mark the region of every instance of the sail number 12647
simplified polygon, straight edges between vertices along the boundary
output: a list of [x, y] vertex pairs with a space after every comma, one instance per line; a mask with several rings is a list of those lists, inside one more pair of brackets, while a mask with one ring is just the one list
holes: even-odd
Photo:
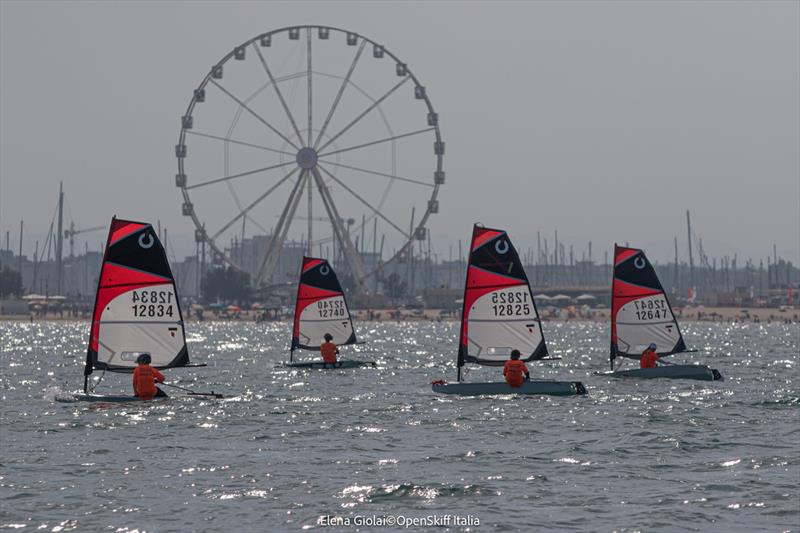
[[138, 291], [132, 291], [133, 313], [134, 317], [174, 317], [173, 299], [173, 295], [172, 291], [160, 290], [142, 290]]
[[670, 318], [668, 303], [663, 299], [642, 299], [642, 300], [634, 300], [635, 314], [638, 320], [669, 319]]

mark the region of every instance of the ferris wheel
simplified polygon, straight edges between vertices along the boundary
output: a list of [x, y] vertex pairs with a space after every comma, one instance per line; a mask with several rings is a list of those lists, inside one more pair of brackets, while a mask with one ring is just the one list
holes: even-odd
[[[252, 275], [256, 286], [271, 284], [282, 251], [288, 242], [300, 243], [306, 253], [339, 256], [359, 284], [391, 261], [404, 256], [415, 240], [425, 240], [428, 218], [439, 211], [438, 193], [445, 180], [443, 161], [445, 146], [439, 128], [439, 121], [425, 87], [406, 64], [382, 45], [354, 32], [326, 26], [292, 26], [261, 34], [239, 45], [213, 65], [194, 92], [182, 121], [176, 152], [178, 167], [175, 183], [183, 195], [182, 213], [194, 221], [196, 241], [208, 244], [217, 258]], [[389, 246], [386, 261], [364, 261], [366, 249], [376, 250], [379, 233]], [[245, 242], [257, 252], [245, 253]]]

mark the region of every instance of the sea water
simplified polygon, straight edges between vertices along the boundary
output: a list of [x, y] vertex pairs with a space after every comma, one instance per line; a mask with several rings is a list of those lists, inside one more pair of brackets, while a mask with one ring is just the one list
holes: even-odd
[[[430, 389], [431, 380], [455, 379], [455, 323], [362, 323], [356, 328], [365, 345], [341, 348], [343, 358], [375, 359], [379, 367], [331, 371], [276, 368], [287, 357], [288, 323], [189, 323], [187, 333], [192, 361], [208, 367], [166, 370], [168, 380], [182, 387], [231, 395], [223, 400], [194, 399], [166, 387], [172, 398], [159, 402], [106, 405], [60, 402], [82, 387], [87, 323], [54, 322], [37, 324], [1, 322], [0, 528], [27, 531], [347, 531], [542, 531], [553, 530], [580, 531], [800, 531], [800, 441], [798, 356], [800, 325], [683, 323], [687, 344], [700, 352], [675, 356], [676, 361], [698, 361], [719, 369], [726, 381], [622, 380], [592, 375], [608, 367], [608, 326], [600, 323], [544, 323], [550, 352], [563, 360], [528, 364], [534, 377], [583, 381], [589, 393], [583, 397], [459, 397], [435, 395]], [[130, 375], [105, 374], [94, 390], [99, 393], [130, 393]], [[468, 381], [499, 380], [499, 368], [475, 368], [466, 375]]]

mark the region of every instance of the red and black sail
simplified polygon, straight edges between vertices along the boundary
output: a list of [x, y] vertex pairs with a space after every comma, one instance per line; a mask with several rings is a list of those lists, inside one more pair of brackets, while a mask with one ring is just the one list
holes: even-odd
[[355, 344], [357, 341], [351, 317], [342, 288], [336, 275], [327, 260], [313, 257], [303, 257], [294, 316], [291, 350], [300, 349], [317, 350], [324, 341], [324, 335], [328, 333], [333, 336], [333, 342], [338, 345]]
[[653, 267], [642, 250], [615, 245], [612, 290], [611, 329], [611, 357], [621, 356], [639, 358], [650, 343], [656, 343], [658, 355], [666, 355], [684, 351], [686, 347], [666, 294]]
[[475, 225], [472, 236], [465, 288], [458, 358], [459, 368], [468, 362], [493, 366], [503, 365], [514, 348], [520, 350], [524, 361], [542, 359], [548, 355], [539, 317], [529, 282], [517, 252], [505, 231]]
[[181, 312], [175, 282], [163, 247], [151, 224], [114, 218], [111, 223], [98, 283], [84, 374], [88, 376], [95, 369], [130, 373], [136, 366], [136, 358], [143, 353], [150, 354], [153, 367], [162, 368], [185, 366], [189, 361]]

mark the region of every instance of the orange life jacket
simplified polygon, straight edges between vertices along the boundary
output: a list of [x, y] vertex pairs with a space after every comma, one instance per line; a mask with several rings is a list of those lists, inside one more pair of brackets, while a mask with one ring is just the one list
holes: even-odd
[[334, 343], [326, 341], [320, 347], [320, 351], [324, 362], [330, 364], [336, 363], [337, 359], [336, 355], [338, 351], [337, 347]]
[[524, 375], [528, 373], [528, 369], [522, 360], [509, 360], [504, 363], [503, 374], [507, 383], [513, 387], [521, 387], [524, 381]]
[[139, 364], [135, 369], [133, 375], [133, 386], [135, 395], [144, 400], [149, 400], [156, 396], [158, 390], [155, 385], [156, 381], [160, 383], [164, 381], [164, 377], [157, 369], [145, 364]]
[[640, 368], [654, 368], [657, 366], [656, 362], [658, 358], [657, 352], [649, 348], [644, 351], [640, 360]]

